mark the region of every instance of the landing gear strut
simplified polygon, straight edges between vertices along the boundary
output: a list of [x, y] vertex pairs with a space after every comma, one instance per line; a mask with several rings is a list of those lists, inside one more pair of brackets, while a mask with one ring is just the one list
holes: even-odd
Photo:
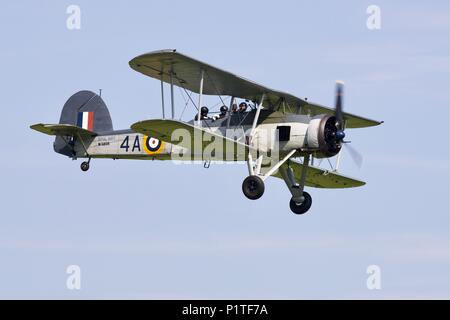
[[292, 195], [289, 205], [292, 212], [299, 215], [306, 213], [311, 207], [312, 203], [312, 199], [309, 193], [304, 191], [305, 181], [310, 159], [310, 155], [308, 153], [304, 158], [300, 175], [300, 179], [299, 181], [295, 178], [295, 174], [293, 170], [289, 165], [289, 161], [287, 167], [281, 167], [279, 171], [288, 188]]
[[265, 188], [263, 180], [258, 176], [254, 175], [249, 175], [243, 182], [242, 186], [242, 190], [244, 194], [248, 199], [255, 200], [259, 199], [264, 193]]
[[309, 193], [305, 192], [303, 192], [303, 201], [300, 203], [298, 203], [291, 198], [290, 203], [290, 208], [293, 213], [300, 215], [306, 213], [310, 208], [312, 204], [312, 198]]
[[82, 162], [80, 166], [81, 170], [85, 172], [89, 170], [90, 164], [90, 157], [88, 161], [86, 161]]

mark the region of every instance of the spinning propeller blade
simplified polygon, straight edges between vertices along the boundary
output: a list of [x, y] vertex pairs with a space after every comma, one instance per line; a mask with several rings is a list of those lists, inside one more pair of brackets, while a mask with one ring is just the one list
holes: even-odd
[[343, 114], [343, 97], [344, 81], [336, 81], [336, 95], [335, 110], [336, 124], [337, 130], [335, 135], [337, 143], [342, 143], [347, 145], [347, 148], [352, 159], [359, 168], [361, 167], [363, 158], [361, 154], [355, 149], [351, 147], [350, 143], [343, 140], [345, 138], [345, 134], [344, 130], [345, 130]]
[[361, 154], [353, 147], [348, 143], [346, 143], [345, 146], [349, 153], [353, 161], [357, 166], [359, 168], [361, 168], [363, 160], [363, 158]]
[[344, 108], [342, 107], [343, 101], [343, 89], [344, 83], [341, 81], [336, 81], [336, 92], [335, 111], [335, 115], [337, 122], [337, 126], [339, 130], [343, 130], [343, 120], [344, 122], [342, 110]]

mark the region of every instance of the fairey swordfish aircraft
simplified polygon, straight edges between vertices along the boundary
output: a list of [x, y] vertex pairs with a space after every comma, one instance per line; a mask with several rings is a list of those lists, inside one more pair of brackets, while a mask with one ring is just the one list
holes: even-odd
[[[273, 176], [284, 180], [291, 194], [290, 209], [296, 214], [303, 214], [311, 208], [312, 197], [304, 190], [305, 186], [320, 188], [347, 188], [363, 186], [365, 182], [340, 174], [338, 170], [342, 146], [344, 145], [345, 129], [375, 126], [383, 123], [344, 112], [342, 107], [343, 83], [338, 81], [336, 85], [336, 102], [334, 110], [281, 91], [274, 90], [197, 60], [173, 50], [161, 50], [138, 56], [129, 62], [131, 68], [145, 75], [159, 80], [161, 84], [162, 119], [145, 120], [132, 124], [130, 129], [114, 130], [108, 109], [100, 96], [90, 91], [81, 91], [73, 95], [65, 104], [58, 124], [35, 124], [30, 128], [46, 134], [55, 136], [54, 151], [74, 159], [81, 158], [88, 159], [81, 164], [82, 171], [88, 171], [91, 158], [171, 160], [204, 162], [208, 166], [211, 161], [246, 161], [249, 173], [242, 183], [243, 194], [249, 199], [256, 200], [264, 194], [266, 178]], [[197, 111], [190, 122], [175, 118], [174, 85], [184, 90], [186, 106], [191, 103]], [[205, 95], [219, 97], [222, 105], [219, 113], [211, 116], [202, 99], [206, 99]], [[336, 164], [329, 169], [323, 169], [314, 165], [314, 159], [330, 158], [337, 155]], [[164, 89], [165, 83], [170, 85], [171, 107], [171, 117], [167, 118], [165, 112]], [[198, 94], [198, 100], [194, 101], [193, 94]], [[228, 106], [222, 98], [229, 99]]]

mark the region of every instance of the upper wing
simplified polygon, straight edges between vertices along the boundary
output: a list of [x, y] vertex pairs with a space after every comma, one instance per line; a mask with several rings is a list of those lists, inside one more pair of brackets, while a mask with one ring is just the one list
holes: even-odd
[[[171, 74], [175, 85], [183, 87], [194, 92], [199, 93], [199, 86], [202, 69], [204, 72], [203, 94], [210, 95], [228, 95], [248, 99], [254, 101], [259, 101], [264, 93], [265, 96], [263, 104], [266, 109], [277, 110], [282, 107], [282, 102], [285, 102], [289, 107], [285, 111], [300, 114], [307, 114], [313, 116], [321, 114], [334, 114], [334, 110], [317, 104], [311, 103], [285, 92], [274, 90], [234, 74], [189, 57], [174, 50], [161, 50], [141, 55], [133, 59], [129, 63], [131, 68], [150, 77], [161, 80], [167, 83], [171, 83]], [[379, 125], [381, 122], [354, 115], [349, 113], [343, 113], [347, 128], [358, 128]]]
[[[161, 140], [176, 145], [192, 150], [196, 153], [202, 154], [205, 148], [209, 145], [214, 145], [214, 156], [221, 160], [230, 160], [224, 152], [228, 154], [233, 154], [233, 160], [244, 159], [251, 148], [245, 144], [226, 137], [192, 125], [181, 121], [165, 119], [155, 119], [153, 120], [146, 120], [135, 123], [130, 127], [135, 131]], [[218, 142], [213, 144], [211, 142]]]
[[[336, 172], [332, 171], [327, 171], [320, 168], [309, 166], [307, 170], [307, 173], [305, 181], [305, 185], [310, 187], [323, 188], [348, 188], [357, 187], [365, 185], [365, 182], [345, 176]], [[295, 160], [290, 160], [289, 166], [293, 169], [296, 180], [300, 181], [303, 165]], [[272, 176], [283, 179], [280, 173], [278, 172]], [[286, 167], [289, 165], [285, 163], [283, 166]]]
[[44, 124], [41, 123], [30, 126], [30, 128], [45, 134], [59, 136], [74, 136], [79, 135], [83, 137], [93, 137], [97, 135], [96, 133], [73, 125], [65, 124]]

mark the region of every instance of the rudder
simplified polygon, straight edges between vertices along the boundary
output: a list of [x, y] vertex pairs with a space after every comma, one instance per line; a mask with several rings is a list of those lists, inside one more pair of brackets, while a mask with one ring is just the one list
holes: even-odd
[[[98, 133], [110, 131], [113, 131], [112, 121], [106, 105], [100, 96], [91, 91], [83, 90], [72, 95], [66, 102], [63, 107], [59, 123], [75, 125], [84, 129]], [[73, 156], [73, 149], [69, 146], [67, 144], [62, 137], [56, 137], [54, 144], [54, 150], [59, 153], [69, 156]]]

